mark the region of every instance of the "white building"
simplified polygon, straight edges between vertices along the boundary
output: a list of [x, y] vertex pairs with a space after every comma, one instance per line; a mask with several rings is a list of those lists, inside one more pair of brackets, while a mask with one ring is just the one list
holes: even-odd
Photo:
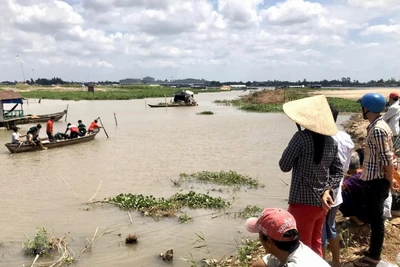
[[120, 80], [120, 85], [128, 85], [141, 84], [143, 83], [141, 79], [127, 78], [128, 79], [124, 79]]

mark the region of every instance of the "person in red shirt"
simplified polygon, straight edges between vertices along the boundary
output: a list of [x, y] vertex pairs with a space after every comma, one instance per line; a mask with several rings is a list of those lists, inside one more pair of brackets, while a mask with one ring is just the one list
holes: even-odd
[[93, 121], [90, 125], [88, 129], [88, 133], [90, 134], [92, 133], [96, 133], [98, 132], [100, 128], [103, 128], [97, 124], [98, 120], [97, 119]]
[[71, 139], [79, 137], [79, 130], [77, 126], [75, 125], [70, 124], [72, 123], [68, 123], [67, 126], [66, 132], [64, 133], [67, 133], [69, 129], [70, 133], [70, 137]]
[[53, 115], [47, 123], [46, 130], [46, 131], [48, 138], [50, 142], [54, 141], [53, 130], [53, 123], [55, 118]]

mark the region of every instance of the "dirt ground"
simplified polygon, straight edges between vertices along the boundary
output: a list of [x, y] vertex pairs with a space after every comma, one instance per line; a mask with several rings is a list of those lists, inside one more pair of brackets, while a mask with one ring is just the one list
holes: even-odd
[[322, 94], [328, 97], [336, 97], [356, 100], [362, 97], [364, 94], [374, 92], [382, 94], [385, 98], [387, 98], [391, 92], [396, 92], [400, 93], [400, 88], [395, 87], [393, 88], [369, 88], [365, 89], [365, 88], [356, 89], [324, 90], [318, 90], [311, 93], [314, 94]]

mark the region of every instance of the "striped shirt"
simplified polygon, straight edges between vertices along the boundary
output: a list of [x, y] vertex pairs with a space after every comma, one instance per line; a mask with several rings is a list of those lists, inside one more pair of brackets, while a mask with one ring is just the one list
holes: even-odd
[[367, 181], [378, 179], [385, 179], [384, 166], [393, 166], [393, 145], [392, 138], [393, 134], [388, 125], [381, 117], [377, 117], [367, 128], [367, 133], [366, 144], [364, 150], [364, 154], [363, 171], [360, 179]]
[[343, 169], [341, 161], [338, 154], [338, 148], [337, 144], [332, 137], [326, 137], [322, 160], [320, 164], [315, 164], [314, 159], [314, 144], [310, 130], [304, 130], [296, 133], [291, 140], [288, 146], [285, 150], [279, 162], [280, 167], [283, 172], [288, 172], [292, 169], [292, 177], [289, 196], [289, 204], [301, 204], [313, 206], [322, 206], [321, 198], [324, 191], [330, 188], [333, 192], [333, 196], [336, 196], [343, 176]]

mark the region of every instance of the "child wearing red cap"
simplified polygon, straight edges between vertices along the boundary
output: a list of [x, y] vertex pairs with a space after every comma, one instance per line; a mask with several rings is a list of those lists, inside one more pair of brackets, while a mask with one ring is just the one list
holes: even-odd
[[312, 266], [325, 267], [329, 267], [329, 264], [325, 261], [307, 246], [300, 242], [295, 219], [288, 211], [276, 208], [266, 208], [258, 218], [251, 218], [247, 220], [245, 225], [248, 231], [254, 233], [259, 233], [259, 239], [267, 254], [260, 260], [254, 263], [251, 267], [308, 267]]

